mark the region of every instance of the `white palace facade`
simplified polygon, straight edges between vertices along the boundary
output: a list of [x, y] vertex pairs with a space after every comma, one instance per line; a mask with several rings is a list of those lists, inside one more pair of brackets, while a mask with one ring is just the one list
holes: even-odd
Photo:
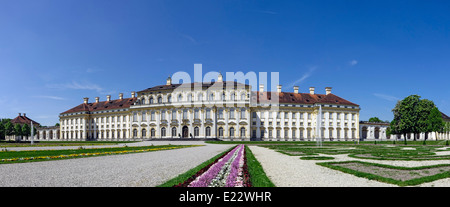
[[224, 81], [220, 73], [217, 81], [213, 82], [178, 84], [173, 84], [169, 76], [165, 85], [160, 85], [136, 92], [132, 92], [130, 98], [124, 98], [121, 92], [118, 99], [112, 100], [109, 94], [103, 102], [97, 96], [94, 102], [89, 102], [89, 98], [84, 98], [84, 102], [60, 114], [60, 130], [59, 140], [137, 140], [173, 138], [195, 139], [199, 138], [203, 139], [216, 138], [222, 140], [248, 140], [285, 141], [316, 140], [317, 136], [327, 140], [354, 140], [359, 139], [359, 105], [350, 102], [331, 93], [331, 88], [327, 87], [325, 94], [315, 94], [315, 88], [311, 87], [308, 93], [301, 93], [296, 85], [293, 92], [282, 92], [279, 84], [276, 92], [265, 92], [263, 84], [258, 91], [252, 91], [251, 86], [233, 81]]

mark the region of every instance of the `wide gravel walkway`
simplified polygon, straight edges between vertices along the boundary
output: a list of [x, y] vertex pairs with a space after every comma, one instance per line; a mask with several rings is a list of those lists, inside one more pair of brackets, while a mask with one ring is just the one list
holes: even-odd
[[[256, 158], [261, 164], [266, 174], [276, 186], [281, 187], [397, 187], [397, 185], [389, 184], [358, 177], [350, 174], [317, 165], [316, 162], [334, 162], [352, 160], [359, 160], [365, 162], [371, 162], [389, 165], [410, 167], [443, 164], [450, 164], [449, 160], [415, 161], [395, 161], [377, 160], [359, 159], [351, 158], [346, 155], [323, 155], [326, 156], [332, 156], [336, 158], [332, 160], [319, 161], [315, 160], [301, 160], [299, 156], [291, 156], [283, 154], [267, 148], [255, 146], [249, 146]], [[424, 183], [418, 186], [450, 187], [450, 178], [446, 178], [427, 183]]]
[[48, 187], [58, 186], [78, 187], [76, 186], [97, 187], [128, 186], [156, 186], [188, 170], [193, 168], [214, 156], [226, 150], [233, 145], [211, 144], [206, 144], [200, 141], [192, 142], [152, 142], [148, 141], [129, 145], [161, 145], [170, 143], [173, 145], [188, 144], [205, 145], [205, 146], [140, 153], [81, 158], [73, 159], [49, 161], [9, 164], [0, 164], [0, 186], [43, 186]]

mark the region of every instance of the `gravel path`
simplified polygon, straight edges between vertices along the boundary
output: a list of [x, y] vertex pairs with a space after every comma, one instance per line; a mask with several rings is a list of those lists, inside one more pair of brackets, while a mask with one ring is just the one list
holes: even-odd
[[197, 141], [195, 142], [144, 142], [136, 144], [147, 145], [161, 145], [170, 143], [174, 145], [187, 144], [201, 144], [205, 146], [140, 153], [83, 158], [62, 160], [37, 162], [9, 164], [0, 164], [0, 186], [43, 186], [47, 187], [60, 186], [76, 187], [80, 186], [91, 187], [135, 186], [156, 186], [198, 165], [230, 147], [231, 145], [206, 144], [202, 142]]
[[[289, 156], [264, 147], [250, 146], [250, 148], [257, 159], [261, 164], [266, 174], [276, 186], [283, 187], [395, 187], [398, 185], [389, 184], [362, 178], [349, 174], [317, 165], [316, 162], [336, 162], [350, 160], [359, 160], [365, 162], [379, 163], [389, 165], [410, 167], [443, 164], [450, 164], [450, 160], [416, 161], [397, 161], [375, 160], [359, 159], [351, 158], [346, 155], [322, 155], [325, 156], [332, 156], [336, 158], [333, 160], [320, 161], [314, 160], [303, 160], [299, 159], [299, 156]], [[427, 186], [444, 187], [450, 187], [450, 178], [446, 179], [441, 179], [433, 182], [425, 183], [418, 185], [423, 187]]]

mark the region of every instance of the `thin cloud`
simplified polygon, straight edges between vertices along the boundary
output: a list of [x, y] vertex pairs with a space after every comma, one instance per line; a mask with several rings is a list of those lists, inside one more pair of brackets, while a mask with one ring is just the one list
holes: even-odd
[[389, 101], [395, 102], [400, 100], [400, 99], [394, 96], [384, 94], [374, 93], [373, 95], [381, 99], [383, 99]]
[[31, 97], [38, 98], [52, 99], [55, 100], [66, 100], [65, 98], [56, 96], [51, 96], [42, 95], [38, 96], [33, 96]]
[[349, 62], [350, 67], [351, 66], [354, 66], [359, 63], [358, 62], [357, 60], [353, 60]]
[[196, 38], [195, 40], [192, 36], [184, 34], [181, 34], [182, 37], [186, 39], [195, 44], [197, 44]]
[[85, 82], [86, 83], [81, 83], [74, 81], [70, 82], [72, 83], [60, 84], [47, 84], [48, 89], [49, 88], [58, 89], [66, 89], [85, 90], [94, 90], [99, 93], [104, 93], [104, 89], [101, 87], [99, 85]]
[[310, 67], [308, 71], [302, 75], [303, 76], [287, 86], [290, 88], [296, 85], [301, 83], [312, 75], [312, 74], [317, 68], [317, 66], [312, 66], [314, 67]]
[[256, 12], [261, 13], [275, 15], [279, 13], [273, 11], [267, 10], [253, 10]]

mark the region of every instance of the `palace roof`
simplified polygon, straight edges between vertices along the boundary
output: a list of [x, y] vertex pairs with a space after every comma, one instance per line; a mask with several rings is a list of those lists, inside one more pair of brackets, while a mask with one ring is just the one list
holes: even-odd
[[450, 122], [450, 117], [445, 114], [442, 112], [441, 112], [443, 120], [447, 122]]
[[29, 125], [31, 125], [31, 120], [33, 123], [33, 125], [40, 125], [39, 123], [27, 117], [26, 116], [25, 112], [22, 116], [21, 113], [18, 114], [20, 115], [10, 121], [12, 122], [10, 123], [15, 124], [25, 124], [25, 123]]
[[137, 98], [136, 97], [134, 98], [129, 98], [119, 99], [108, 101], [97, 102], [91, 103], [83, 103], [73, 108], [61, 113], [62, 114], [68, 113], [83, 112], [87, 111], [90, 112], [103, 110], [116, 109], [128, 108], [135, 102]]
[[354, 103], [353, 103], [331, 93], [327, 95], [323, 94], [298, 93], [284, 92], [264, 92], [252, 91], [252, 101], [257, 101], [257, 103], [266, 103], [275, 102], [278, 95], [278, 103], [304, 104], [315, 104], [317, 103], [330, 104], [360, 106]]
[[225, 81], [221, 82], [206, 82], [200, 83], [196, 82], [194, 83], [180, 84], [160, 85], [145, 89], [141, 91], [138, 91], [138, 93], [153, 92], [153, 91], [166, 90], [171, 90], [180, 88], [180, 89], [184, 88], [188, 90], [195, 89], [196, 87], [200, 87], [203, 89], [204, 87], [208, 88], [213, 87], [221, 87], [226, 88], [228, 85], [228, 88], [231, 84], [233, 88], [240, 88], [240, 87], [244, 88], [244, 87], [248, 89], [249, 85], [240, 83], [235, 81]]

